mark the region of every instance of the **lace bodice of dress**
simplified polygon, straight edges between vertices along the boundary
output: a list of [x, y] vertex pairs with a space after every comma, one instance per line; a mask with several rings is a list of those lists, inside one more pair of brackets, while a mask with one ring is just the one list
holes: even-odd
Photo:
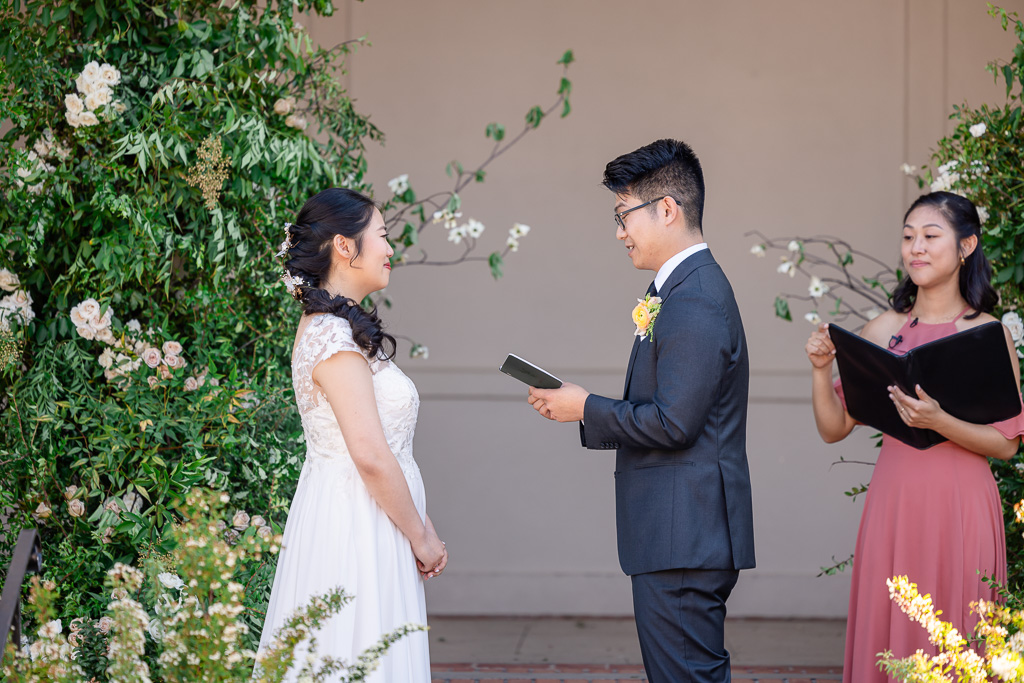
[[413, 457], [412, 446], [420, 399], [413, 383], [392, 361], [368, 357], [367, 353], [353, 340], [350, 322], [332, 314], [322, 314], [310, 321], [296, 344], [292, 360], [293, 386], [307, 444], [307, 462], [315, 466], [329, 463], [342, 468], [348, 476], [355, 474], [355, 467], [330, 403], [313, 380], [312, 373], [317, 365], [338, 352], [355, 351], [367, 360], [371, 372], [377, 407], [386, 440], [408, 479], [420, 478], [419, 469]]

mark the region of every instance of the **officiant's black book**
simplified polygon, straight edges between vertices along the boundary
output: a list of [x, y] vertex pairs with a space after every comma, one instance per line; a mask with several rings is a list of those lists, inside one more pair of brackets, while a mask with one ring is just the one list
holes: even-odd
[[887, 387], [894, 384], [909, 396], [917, 398], [915, 385], [919, 384], [950, 415], [971, 423], [986, 424], [1011, 418], [1021, 413], [1021, 403], [1001, 322], [993, 321], [919, 346], [902, 355], [896, 354], [834, 324], [828, 326], [830, 337], [836, 348], [836, 356], [849, 414], [855, 419], [918, 449], [926, 449], [947, 439], [935, 431], [909, 427], [902, 420], [895, 405], [888, 397]]

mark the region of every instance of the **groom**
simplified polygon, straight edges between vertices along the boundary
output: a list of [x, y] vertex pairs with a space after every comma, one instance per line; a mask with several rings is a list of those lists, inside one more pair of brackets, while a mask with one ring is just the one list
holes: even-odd
[[554, 390], [531, 389], [529, 401], [542, 416], [562, 422], [579, 421], [584, 448], [617, 450], [615, 480], [619, 561], [624, 572], [631, 576], [635, 616], [645, 669], [651, 683], [730, 681], [729, 655], [724, 646], [726, 603], [741, 570], [754, 567], [751, 493], [745, 445], [749, 372], [747, 349], [741, 319], [731, 286], [703, 240], [704, 179], [698, 158], [687, 144], [665, 138], [616, 159], [606, 166], [603, 185], [614, 193], [616, 232], [635, 268], [657, 273], [648, 292], [654, 305], [633, 314], [637, 329], [628, 365], [623, 400], [605, 398], [568, 382]]

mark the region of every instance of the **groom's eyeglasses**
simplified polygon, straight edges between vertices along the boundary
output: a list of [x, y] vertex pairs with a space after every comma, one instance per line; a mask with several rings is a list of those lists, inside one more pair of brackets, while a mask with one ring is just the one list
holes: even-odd
[[626, 227], [622, 218], [629, 213], [660, 201], [666, 198], [672, 198], [677, 204], [682, 205], [679, 201], [669, 195], [666, 195], [643, 203], [620, 212], [614, 214], [616, 225], [626, 231]]

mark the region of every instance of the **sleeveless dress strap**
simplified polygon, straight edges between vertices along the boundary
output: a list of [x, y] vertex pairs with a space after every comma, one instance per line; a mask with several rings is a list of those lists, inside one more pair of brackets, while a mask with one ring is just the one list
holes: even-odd
[[958, 320], [966, 313], [971, 309], [971, 305], [968, 305], [962, 310], [957, 315], [951, 322], [954, 323]]

